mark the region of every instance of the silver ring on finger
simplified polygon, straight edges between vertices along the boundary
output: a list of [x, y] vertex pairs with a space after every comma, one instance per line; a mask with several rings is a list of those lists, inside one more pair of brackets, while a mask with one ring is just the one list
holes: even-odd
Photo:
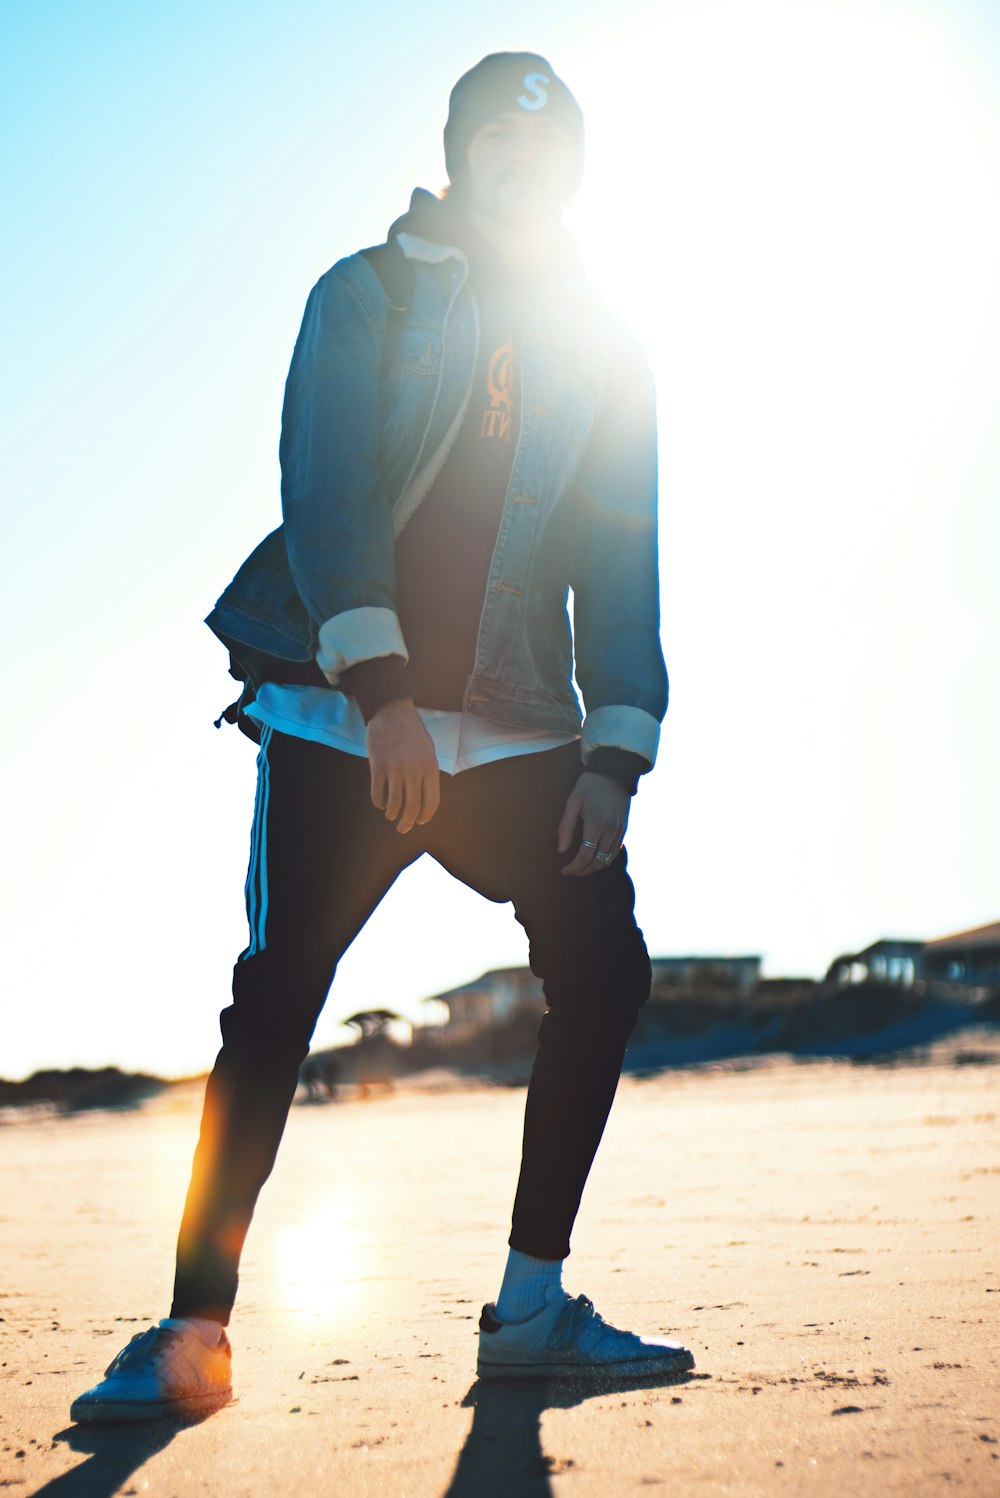
[[[598, 845], [595, 841], [585, 839], [581, 839], [580, 847], [597, 849]], [[599, 856], [596, 853], [595, 856]]]
[[601, 852], [599, 851], [594, 854], [594, 858], [603, 865], [606, 865], [613, 860], [615, 854], [611, 852]]

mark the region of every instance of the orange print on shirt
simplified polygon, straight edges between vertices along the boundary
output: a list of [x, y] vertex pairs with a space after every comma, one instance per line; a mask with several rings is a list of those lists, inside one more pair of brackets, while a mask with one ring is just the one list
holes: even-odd
[[490, 400], [490, 408], [482, 413], [480, 437], [501, 440], [509, 443], [511, 439], [510, 431], [513, 387], [513, 341], [508, 340], [494, 350], [489, 362], [487, 374], [487, 389]]

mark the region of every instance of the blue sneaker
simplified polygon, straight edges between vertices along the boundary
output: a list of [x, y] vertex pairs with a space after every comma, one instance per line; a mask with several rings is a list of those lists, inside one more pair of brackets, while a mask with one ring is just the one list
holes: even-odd
[[494, 1305], [485, 1306], [480, 1320], [478, 1374], [481, 1379], [507, 1378], [571, 1377], [575, 1379], [624, 1378], [685, 1373], [694, 1367], [694, 1359], [688, 1348], [662, 1338], [642, 1336], [618, 1329], [606, 1323], [586, 1296], [571, 1297], [561, 1288], [549, 1287], [544, 1308], [525, 1320], [511, 1324], [498, 1321]]
[[83, 1423], [138, 1421], [175, 1417], [185, 1418], [211, 1412], [226, 1403], [232, 1397], [231, 1346], [221, 1326], [218, 1347], [208, 1348], [196, 1329], [184, 1322], [165, 1318], [156, 1326], [136, 1335], [107, 1368], [104, 1379], [74, 1400], [69, 1414], [72, 1420]]

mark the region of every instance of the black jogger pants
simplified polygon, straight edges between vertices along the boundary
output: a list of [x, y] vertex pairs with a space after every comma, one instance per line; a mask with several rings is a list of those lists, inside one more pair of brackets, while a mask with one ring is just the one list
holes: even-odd
[[614, 1096], [628, 1037], [651, 986], [648, 956], [633, 916], [634, 895], [623, 852], [603, 871], [579, 879], [561, 874], [572, 855], [557, 852], [557, 826], [581, 768], [578, 744], [498, 761], [442, 778], [441, 805], [433, 821], [402, 836], [371, 803], [367, 760], [265, 728], [262, 735], [247, 894], [251, 941], [234, 968], [233, 1003], [221, 1013], [223, 1043], [207, 1086], [200, 1136], [179, 1236], [172, 1314], [228, 1319], [236, 1296], [240, 1254], [260, 1190], [273, 1166], [302, 1063], [340, 958], [402, 870], [426, 852], [460, 880], [493, 901], [510, 902], [528, 937], [531, 970], [542, 979], [546, 1002], [526, 1103], [522, 1158], [509, 1244], [538, 1258], [565, 1258], [580, 1199]]

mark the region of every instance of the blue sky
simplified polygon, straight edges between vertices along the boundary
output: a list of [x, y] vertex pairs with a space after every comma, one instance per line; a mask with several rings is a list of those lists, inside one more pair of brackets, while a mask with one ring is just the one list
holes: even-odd
[[[0, 1071], [108, 1062], [182, 1072], [210, 1064], [232, 961], [245, 942], [241, 899], [254, 777], [251, 745], [210, 727], [230, 688], [222, 653], [200, 621], [238, 562], [278, 518], [277, 440], [283, 379], [308, 288], [335, 258], [380, 239], [414, 187], [443, 184], [441, 129], [453, 80], [489, 49], [529, 46], [547, 53], [578, 94], [588, 122], [588, 172], [571, 221], [596, 281], [645, 342], [657, 379], [661, 418], [664, 642], [674, 688], [659, 767], [637, 798], [629, 840], [640, 918], [653, 952], [761, 952], [768, 972], [821, 974], [833, 956], [885, 934], [926, 937], [996, 918], [1000, 909], [997, 640], [1000, 635], [1000, 298], [1000, 55], [995, 7], [955, 1], [739, 0], [535, 6], [436, 7], [289, 5], [38, 3], [5, 6], [0, 33], [4, 205], [1, 389], [5, 660], [3, 982], [11, 1014]], [[338, 1018], [369, 1002], [419, 1014], [421, 997], [525, 954], [516, 923], [427, 866], [402, 880], [346, 959], [316, 1039], [335, 1038]]]

